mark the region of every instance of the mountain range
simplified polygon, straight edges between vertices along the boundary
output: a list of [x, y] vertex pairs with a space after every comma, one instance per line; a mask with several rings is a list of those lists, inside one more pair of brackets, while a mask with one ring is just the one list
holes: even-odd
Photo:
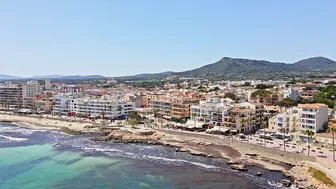
[[253, 79], [259, 79], [270, 78], [295, 75], [303, 75], [309, 72], [315, 72], [336, 71], [336, 62], [327, 58], [323, 57], [314, 57], [297, 61], [299, 62], [290, 63], [272, 62], [264, 60], [258, 60], [238, 58], [224, 57], [218, 61], [214, 63], [210, 64], [191, 70], [180, 72], [168, 72], [153, 74], [149, 74], [123, 77], [124, 80], [131, 79], [152, 79], [165, 78], [171, 76], [195, 77], [212, 79], [216, 78], [223, 79], [244, 79], [248, 78]]
[[265, 74], [276, 73], [281, 74], [310, 72], [323, 71], [329, 71], [336, 70], [336, 62], [327, 58], [323, 57], [315, 57], [304, 59], [294, 63], [288, 63], [272, 62], [264, 60], [256, 60], [237, 58], [233, 58], [225, 57], [220, 60], [212, 64], [209, 64], [202, 67], [187, 71], [176, 73], [177, 75], [193, 77], [201, 77], [205, 78], [218, 77], [230, 76], [240, 74], [249, 75], [254, 74]]
[[[302, 60], [292, 63], [288, 63], [272, 62], [264, 60], [257, 60], [238, 58], [223, 57], [223, 58], [216, 62], [195, 69], [182, 72], [173, 72], [169, 71], [160, 73], [146, 74], [139, 74], [131, 76], [119, 77], [115, 79], [130, 80], [155, 79], [161, 79], [172, 76], [195, 77], [212, 79], [210, 78], [219, 78], [223, 79], [232, 78], [261, 78], [265, 76], [276, 76], [280, 75], [303, 74], [309, 72], [315, 72], [336, 71], [336, 62], [324, 57], [314, 57]], [[52, 75], [43, 76], [25, 77], [27, 78], [0, 74], [0, 79], [4, 80], [23, 79], [33, 79], [44, 78], [69, 80], [84, 79], [96, 79], [105, 78], [104, 76], [98, 75], [89, 75], [85, 76], [77, 75], [72, 76]]]
[[48, 75], [40, 76], [24, 77], [14, 76], [10, 75], [0, 74], [0, 80], [20, 80], [37, 79], [52, 79], [65, 80], [69, 80], [86, 79], [101, 79], [106, 77], [99, 75], [73, 75], [69, 76], [61, 75]]

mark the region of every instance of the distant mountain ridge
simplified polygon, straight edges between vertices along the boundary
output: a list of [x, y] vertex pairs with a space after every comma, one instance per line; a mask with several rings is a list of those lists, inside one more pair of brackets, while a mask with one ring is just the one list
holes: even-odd
[[[290, 63], [272, 62], [264, 60], [258, 60], [239, 58], [224, 57], [217, 62], [194, 69], [182, 72], [173, 72], [169, 71], [165, 72], [148, 74], [149, 73], [120, 77], [115, 77], [116, 79], [127, 80], [138, 80], [159, 79], [163, 79], [172, 76], [194, 77], [207, 78], [220, 78], [224, 79], [231, 78], [262, 78], [266, 75], [280, 75], [321, 71], [336, 71], [336, 62], [324, 57], [314, 57], [301, 60], [294, 63]], [[22, 77], [0, 74], [0, 80], [30, 79], [37, 79], [42, 78], [71, 80], [82, 79], [102, 79], [107, 77], [99, 75], [88, 75], [84, 76], [78, 75], [69, 76], [57, 75], [52, 75], [28, 77]]]
[[288, 73], [318, 71], [329, 71], [336, 70], [336, 62], [327, 58], [323, 57], [314, 57], [306, 59], [293, 63], [286, 63], [272, 62], [264, 60], [256, 60], [237, 58], [233, 58], [225, 57], [220, 60], [214, 63], [203, 66], [202, 67], [187, 71], [176, 73], [178, 75], [193, 77], [202, 77], [206, 78], [217, 77], [224, 77], [228, 75], [243, 74], [249, 74], [282, 73]]
[[69, 76], [61, 75], [47, 75], [41, 76], [23, 77], [14, 76], [10, 75], [0, 74], [0, 80], [17, 80], [38, 79], [59, 79], [68, 80], [73, 79], [71, 80], [82, 79], [101, 79], [106, 78], [105, 76], [97, 75], [73, 75]]

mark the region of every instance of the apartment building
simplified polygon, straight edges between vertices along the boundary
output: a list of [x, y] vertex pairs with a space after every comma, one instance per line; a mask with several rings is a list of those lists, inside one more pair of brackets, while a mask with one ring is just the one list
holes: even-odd
[[209, 98], [205, 100], [200, 101], [199, 105], [192, 105], [190, 108], [191, 113], [190, 115], [190, 119], [195, 119], [198, 121], [203, 121], [210, 124], [218, 126], [222, 126], [224, 121], [224, 118], [228, 116], [228, 112], [235, 106], [225, 103], [225, 99], [221, 99], [217, 97], [212, 97], [214, 98]]
[[100, 117], [104, 115], [105, 117], [112, 118], [120, 118], [120, 117], [128, 115], [129, 112], [134, 111], [135, 111], [135, 102], [126, 101], [126, 100], [110, 96], [104, 96], [104, 97], [96, 99], [84, 98], [70, 99], [69, 102], [69, 112], [72, 112], [79, 116], [83, 116]]
[[190, 106], [199, 103], [199, 100], [193, 95], [181, 95], [173, 96], [163, 95], [159, 95], [154, 98], [151, 98], [149, 102], [149, 107], [155, 112], [156, 116], [174, 120], [177, 121], [181, 121], [182, 119], [186, 119], [190, 118]]
[[307, 141], [307, 137], [306, 132], [308, 130], [312, 131], [316, 134], [318, 131], [323, 130], [326, 128], [328, 121], [328, 106], [324, 104], [320, 104], [316, 103], [317, 104], [299, 104], [299, 109], [300, 107], [299, 114], [300, 118], [299, 125], [299, 134], [300, 140], [305, 141]]
[[34, 96], [25, 96], [27, 97], [23, 97], [23, 104], [22, 108], [27, 109], [35, 110], [34, 109], [37, 98]]
[[66, 115], [68, 113], [69, 109], [69, 102], [72, 97], [71, 94], [58, 94], [53, 97], [53, 106], [52, 113], [55, 115]]
[[224, 122], [224, 126], [229, 129], [230, 129], [230, 132], [241, 133], [250, 131], [255, 129], [256, 121], [256, 113], [253, 109], [245, 107], [235, 107], [231, 110], [230, 110], [227, 117], [225, 117]]
[[[37, 111], [38, 107], [36, 105], [37, 102], [42, 100], [43, 101], [52, 101], [52, 99], [53, 93], [49, 92], [44, 92], [46, 93], [38, 94], [31, 96], [23, 97], [23, 106], [21, 106], [25, 109], [30, 109], [32, 110]], [[46, 103], [46, 108], [41, 108], [45, 110], [38, 110], [40, 111], [49, 112], [50, 114], [51, 110], [47, 109], [49, 108], [49, 104], [47, 104]], [[51, 105], [52, 105], [52, 103], [50, 104]], [[43, 102], [42, 104], [44, 104]]]
[[43, 90], [50, 90], [51, 88], [51, 86], [50, 79], [38, 79], [37, 81], [42, 89]]
[[40, 98], [42, 99], [38, 99], [35, 103], [35, 107], [34, 107], [36, 112], [39, 113], [51, 113], [53, 104], [53, 99], [51, 98]]
[[40, 84], [36, 81], [30, 81], [28, 82], [22, 86], [22, 93], [23, 97], [30, 97], [36, 94], [39, 94], [41, 92], [40, 88]]
[[298, 95], [303, 98], [306, 99], [310, 99], [314, 97], [314, 95], [318, 94], [320, 92], [317, 90], [303, 90], [299, 92]]
[[285, 131], [289, 133], [293, 132], [297, 132], [299, 129], [299, 124], [300, 120], [299, 111], [300, 109], [297, 107], [292, 107], [294, 108], [287, 109], [285, 113], [280, 113], [273, 117], [268, 120], [269, 125], [268, 126], [268, 130], [272, 132], [276, 132], [280, 134], [281, 136], [281, 130], [284, 129], [285, 129]]
[[8, 84], [10, 85], [0, 86], [0, 99], [1, 109], [12, 110], [17, 109], [22, 107], [22, 96], [23, 98], [22, 91], [22, 85], [16, 85]]
[[283, 98], [290, 98], [296, 100], [298, 95], [296, 90], [290, 87], [286, 88], [288, 89], [284, 89], [283, 94]]
[[264, 106], [265, 105], [261, 103], [247, 102], [243, 102], [238, 105], [239, 107], [243, 107], [253, 109], [255, 111], [256, 121], [254, 127], [253, 125], [253, 129], [259, 129], [262, 123], [263, 125], [267, 120], [268, 118], [265, 112]]

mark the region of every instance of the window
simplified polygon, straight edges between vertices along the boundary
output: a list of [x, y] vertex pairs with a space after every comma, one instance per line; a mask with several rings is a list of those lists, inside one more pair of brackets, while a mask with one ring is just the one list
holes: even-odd
[[313, 124], [315, 124], [315, 120], [306, 120], [306, 123]]

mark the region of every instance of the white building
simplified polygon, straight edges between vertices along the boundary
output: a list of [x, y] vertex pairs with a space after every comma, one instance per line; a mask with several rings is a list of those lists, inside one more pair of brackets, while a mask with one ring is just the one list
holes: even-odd
[[55, 115], [66, 115], [69, 111], [69, 102], [72, 97], [70, 94], [59, 94], [53, 97], [53, 102], [54, 104], [52, 113]]
[[283, 97], [286, 98], [290, 98], [296, 100], [298, 95], [297, 96], [297, 91], [290, 87], [286, 89], [283, 91]]
[[28, 97], [32, 96], [36, 94], [39, 94], [41, 92], [40, 88], [40, 84], [36, 81], [30, 81], [28, 82], [24, 85], [22, 87], [22, 93], [23, 97]]
[[107, 98], [106, 96], [98, 99], [83, 98], [71, 99], [69, 102], [69, 112], [74, 112], [79, 116], [89, 116], [96, 117], [101, 116], [105, 114], [104, 116], [110, 118], [117, 118], [121, 116], [126, 116], [129, 112], [134, 111], [135, 111], [135, 103], [133, 102], [127, 102], [123, 99], [121, 99], [109, 96]]
[[297, 107], [293, 107], [289, 109], [284, 113], [277, 114], [277, 115], [269, 119], [269, 125], [268, 130], [274, 132], [275, 132], [280, 135], [282, 135], [281, 130], [284, 129], [285, 129], [285, 131], [289, 133], [293, 132], [297, 132], [299, 129], [299, 124], [300, 118], [299, 113], [300, 109]]
[[200, 101], [199, 105], [190, 106], [191, 116], [192, 121], [194, 119], [193, 115], [196, 114], [195, 119], [199, 121], [204, 121], [205, 119], [208, 123], [219, 126], [224, 122], [224, 118], [228, 116], [228, 112], [235, 106], [224, 103], [224, 99], [221, 99], [217, 97], [213, 97], [215, 98], [210, 98], [204, 101]]
[[328, 122], [328, 106], [324, 104], [320, 104], [316, 103], [317, 104], [300, 104], [299, 107], [300, 108], [299, 113], [300, 119], [299, 126], [299, 130], [300, 140], [305, 141], [307, 141], [307, 136], [305, 132], [308, 130], [312, 131], [316, 134], [319, 130], [323, 130], [326, 125]]
[[50, 90], [51, 86], [50, 81], [50, 79], [38, 79], [37, 81], [42, 88], [42, 90]]

